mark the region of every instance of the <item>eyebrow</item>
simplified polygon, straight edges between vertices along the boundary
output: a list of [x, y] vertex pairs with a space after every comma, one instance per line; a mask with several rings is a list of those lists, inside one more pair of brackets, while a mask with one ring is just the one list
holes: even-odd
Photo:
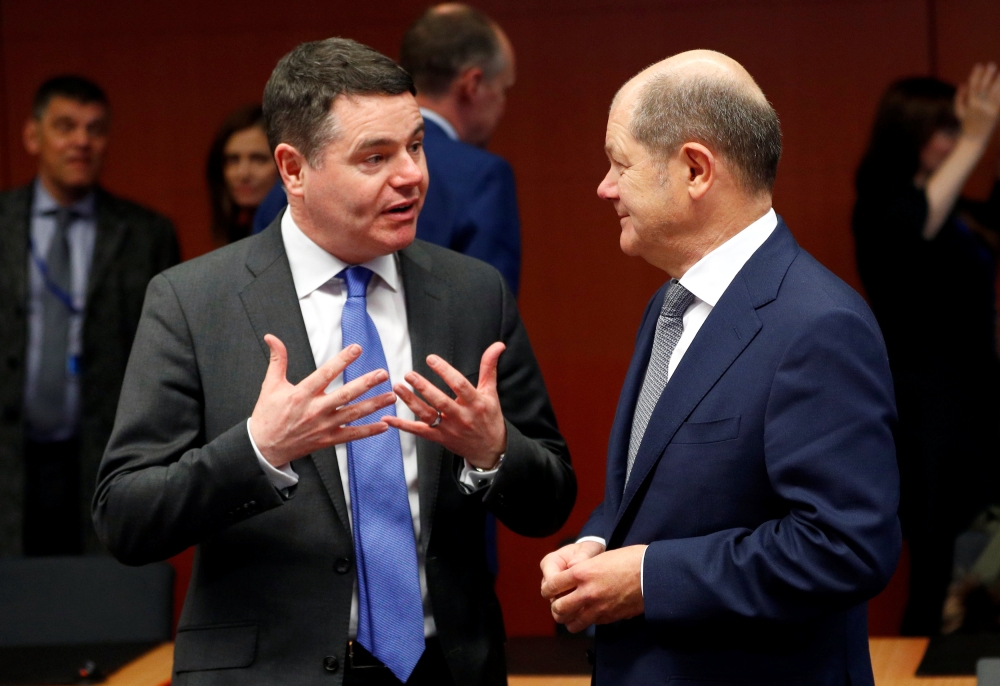
[[[358, 151], [391, 145], [395, 145], [397, 141], [393, 139], [385, 137], [373, 138], [362, 141], [357, 148]], [[411, 134], [410, 137], [415, 136], [423, 131], [425, 127], [424, 123], [420, 122]]]

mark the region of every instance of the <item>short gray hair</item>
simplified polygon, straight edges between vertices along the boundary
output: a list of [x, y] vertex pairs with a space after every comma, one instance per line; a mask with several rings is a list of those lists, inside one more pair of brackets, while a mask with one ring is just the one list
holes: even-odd
[[781, 153], [781, 132], [778, 117], [772, 106], [746, 86], [732, 79], [707, 76], [679, 76], [672, 74], [660, 74], [654, 76], [644, 85], [632, 112], [630, 124], [630, 134], [655, 155], [665, 158], [673, 154], [686, 142], [693, 141], [701, 143], [730, 162], [743, 189], [753, 195], [772, 191]]
[[486, 15], [468, 6], [457, 4], [445, 11], [433, 6], [429, 9], [409, 27], [404, 36], [400, 56], [400, 63], [413, 77], [419, 92], [432, 96], [440, 96], [445, 94], [456, 77], [464, 70], [471, 67], [481, 68], [486, 79], [492, 79], [504, 69], [506, 64], [496, 26]]
[[330, 38], [325, 40], [302, 43], [280, 59], [264, 89], [262, 108], [268, 141], [272, 151], [282, 142], [290, 144], [303, 154], [311, 166], [316, 167], [323, 161], [320, 154], [336, 134], [336, 124], [331, 113], [331, 107], [338, 96], [416, 94], [410, 75], [389, 58], [373, 49], [350, 39]]

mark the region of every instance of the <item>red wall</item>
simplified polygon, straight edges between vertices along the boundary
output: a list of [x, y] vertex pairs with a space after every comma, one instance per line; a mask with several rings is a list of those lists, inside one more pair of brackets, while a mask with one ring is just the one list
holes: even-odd
[[[491, 149], [509, 158], [517, 174], [524, 235], [522, 311], [579, 474], [580, 496], [570, 521], [560, 534], [541, 541], [500, 533], [501, 570], [498, 585], [510, 635], [551, 633], [547, 606], [538, 594], [538, 560], [562, 538], [573, 535], [602, 495], [605, 445], [641, 311], [664, 274], [619, 253], [615, 215], [594, 193], [606, 167], [602, 147], [608, 102], [619, 85], [645, 65], [679, 51], [700, 46], [724, 51], [743, 63], [758, 80], [781, 116], [786, 141], [774, 202], [803, 246], [852, 285], [858, 286], [849, 227], [853, 170], [861, 153], [878, 96], [892, 78], [937, 70], [950, 80], [963, 77], [974, 59], [1000, 59], [1000, 5], [993, 0], [622, 0], [611, 4], [601, 0], [489, 0], [477, 4], [504, 25], [518, 52], [518, 81]], [[158, 209], [175, 219], [186, 258], [209, 250], [209, 212], [203, 177], [205, 155], [216, 126], [233, 107], [256, 100], [276, 60], [301, 40], [347, 35], [395, 56], [403, 30], [426, 4], [399, 0], [365, 3], [235, 1], [146, 3], [117, 0], [0, 0], [0, 185], [21, 184], [34, 170], [20, 143], [20, 130], [37, 84], [57, 72], [72, 71], [91, 76], [106, 87], [114, 106], [113, 143], [104, 180], [108, 188]], [[896, 629], [903, 580], [873, 607], [873, 629], [889, 634]], [[983, 171], [969, 188], [984, 194], [989, 176]]]

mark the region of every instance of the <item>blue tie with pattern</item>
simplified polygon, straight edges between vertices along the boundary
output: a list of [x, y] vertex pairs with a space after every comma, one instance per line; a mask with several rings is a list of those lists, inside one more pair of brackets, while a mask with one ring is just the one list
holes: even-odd
[[[400, 681], [406, 682], [425, 649], [423, 612], [413, 522], [409, 504], [398, 431], [390, 427], [387, 432], [348, 443], [347, 447], [359, 600], [357, 641], [387, 666]], [[346, 282], [348, 293], [342, 316], [343, 347], [356, 343], [363, 348], [362, 356], [344, 371], [345, 384], [376, 369], [388, 369], [380, 338], [366, 307], [366, 292], [372, 273], [368, 268], [356, 266], [345, 269], [337, 275]], [[358, 401], [391, 391], [391, 381], [385, 381], [362, 395]], [[384, 408], [380, 416], [395, 415], [395, 406]], [[373, 417], [363, 417], [352, 425], [372, 423]]]

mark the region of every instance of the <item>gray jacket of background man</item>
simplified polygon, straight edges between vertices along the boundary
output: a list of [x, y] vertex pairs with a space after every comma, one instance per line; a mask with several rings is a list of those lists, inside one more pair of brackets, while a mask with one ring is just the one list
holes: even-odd
[[[97, 531], [113, 553], [125, 563], [140, 564], [164, 559], [197, 543], [195, 566], [176, 641], [174, 684], [341, 684], [355, 571], [353, 544], [335, 451], [332, 446], [293, 463], [301, 481], [287, 501], [272, 485], [260, 467], [246, 429], [268, 366], [267, 332], [276, 335], [288, 347], [288, 381], [295, 384], [316, 369], [281, 236], [279, 218], [264, 232], [167, 271], [151, 282], [127, 372], [114, 431], [102, 465], [93, 510]], [[399, 254], [415, 371], [449, 391], [424, 362], [428, 353], [438, 354], [477, 384], [481, 354], [497, 339], [507, 344], [498, 366], [498, 393], [507, 424], [508, 450], [490, 489], [467, 495], [457, 482], [461, 459], [436, 444], [417, 439], [421, 528], [429, 593], [438, 636], [457, 684], [506, 685], [503, 622], [483, 550], [484, 518], [488, 510], [513, 531], [530, 536], [552, 535], [565, 521], [575, 500], [576, 484], [565, 442], [559, 433], [539, 369], [512, 296], [499, 272], [484, 263], [418, 240]]]
[[[98, 467], [113, 425], [121, 384], [148, 283], [155, 274], [179, 262], [179, 251], [172, 223], [161, 215], [98, 189], [96, 198], [97, 232], [87, 291], [83, 338], [80, 420], [81, 467], [80, 476], [80, 508], [85, 553], [103, 551], [90, 523], [90, 508]], [[23, 404], [27, 345], [28, 249], [33, 184], [0, 194], [0, 556], [21, 554], [24, 499], [23, 449], [24, 445]]]

